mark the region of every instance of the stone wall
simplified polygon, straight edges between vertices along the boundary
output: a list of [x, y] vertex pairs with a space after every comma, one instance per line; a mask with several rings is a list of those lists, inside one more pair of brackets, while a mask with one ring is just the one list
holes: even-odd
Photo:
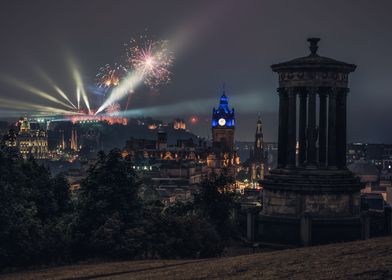
[[302, 193], [297, 191], [281, 190], [266, 190], [265, 188], [263, 198], [263, 212], [265, 215], [278, 216], [284, 216], [299, 217], [304, 213], [305, 213], [318, 217], [350, 217], [359, 215], [359, 193], [336, 193], [320, 192], [312, 194], [313, 193]]

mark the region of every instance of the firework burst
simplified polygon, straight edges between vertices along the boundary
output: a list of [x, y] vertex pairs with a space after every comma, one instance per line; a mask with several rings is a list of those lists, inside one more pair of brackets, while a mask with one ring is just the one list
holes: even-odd
[[127, 75], [128, 71], [125, 67], [119, 64], [116, 63], [112, 66], [108, 64], [107, 64], [99, 69], [99, 73], [96, 75], [97, 79], [97, 83], [98, 87], [106, 89], [109, 89], [118, 86], [121, 80]]
[[154, 41], [147, 38], [147, 36], [141, 36], [137, 39], [132, 39], [127, 46], [127, 52], [128, 62], [133, 70], [143, 76], [144, 84], [151, 88], [155, 88], [162, 84], [166, 84], [170, 81], [171, 73], [169, 69], [172, 65], [174, 56], [168, 47], [168, 41], [164, 40]]
[[116, 102], [111, 104], [106, 108], [105, 112], [109, 115], [111, 116], [116, 114], [121, 110], [120, 105], [120, 104]]

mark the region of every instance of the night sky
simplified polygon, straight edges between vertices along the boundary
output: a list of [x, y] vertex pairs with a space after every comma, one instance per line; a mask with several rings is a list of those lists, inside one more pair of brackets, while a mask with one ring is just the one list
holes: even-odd
[[[169, 120], [178, 116], [188, 119], [195, 114], [200, 122], [190, 128], [204, 137], [209, 131], [209, 120], [212, 107], [217, 105], [224, 82], [232, 106], [236, 108], [237, 125], [236, 140], [252, 140], [259, 112], [264, 123], [265, 141], [276, 141], [278, 116], [277, 75], [270, 70], [270, 65], [309, 54], [306, 38], [312, 36], [321, 38], [319, 54], [358, 65], [357, 71], [351, 74], [348, 104], [348, 141], [385, 142], [392, 143], [391, 121], [392, 117], [392, 55], [391, 51], [392, 39], [392, 0], [371, 0], [269, 0], [179, 1], [161, 0], [150, 1], [90, 0], [61, 1], [57, 0], [2, 0], [0, 6], [0, 75], [14, 78], [34, 86], [46, 92], [52, 93], [51, 87], [39, 76], [37, 68], [44, 71], [75, 101], [75, 86], [66, 58], [72, 55], [79, 66], [85, 83], [90, 86], [94, 85], [96, 74], [100, 66], [122, 60], [124, 56], [124, 42], [145, 32], [159, 39], [167, 39], [177, 44], [172, 72], [172, 81], [153, 92], [142, 86], [133, 95], [131, 107], [135, 109], [148, 108], [147, 112], [157, 117]], [[0, 98], [53, 106], [51, 102], [30, 94], [0, 80]], [[0, 115], [5, 116], [5, 108], [0, 108]]]

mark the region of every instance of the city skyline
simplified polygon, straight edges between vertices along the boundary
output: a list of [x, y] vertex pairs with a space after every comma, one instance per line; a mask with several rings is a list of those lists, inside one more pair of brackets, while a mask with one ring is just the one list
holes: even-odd
[[[389, 88], [388, 67], [391, 59], [388, 55], [388, 46], [392, 39], [385, 35], [391, 20], [387, 11], [392, 5], [385, 0], [373, 5], [367, 1], [330, 1], [326, 3], [310, 1], [300, 1], [288, 4], [282, 1], [247, 1], [238, 6], [232, 1], [201, 1], [190, 4], [174, 1], [162, 3], [150, 1], [134, 5], [125, 1], [117, 1], [109, 6], [106, 1], [86, 1], [82, 3], [61, 1], [36, 1], [32, 3], [24, 1], [3, 2], [0, 32], [3, 38], [0, 73], [49, 92], [49, 88], [36, 69], [42, 69], [76, 101], [74, 97], [74, 82], [67, 65], [67, 55], [71, 54], [77, 62], [88, 93], [92, 95], [90, 86], [95, 86], [95, 76], [99, 68], [108, 63], [114, 63], [123, 54], [124, 42], [146, 32], [158, 39], [167, 39], [176, 42], [175, 59], [171, 69], [172, 77], [170, 82], [153, 91], [141, 86], [132, 97], [129, 108], [148, 113], [156, 118], [170, 119], [180, 117], [187, 120], [196, 115], [200, 123], [191, 126], [191, 130], [204, 137], [210, 132], [210, 111], [221, 94], [222, 83], [226, 83], [227, 94], [237, 113], [236, 140], [253, 140], [255, 122], [261, 113], [266, 141], [277, 141], [277, 105], [276, 78], [270, 70], [270, 65], [291, 58], [307, 55], [305, 39], [310, 36], [321, 37], [319, 53], [324, 56], [332, 57], [358, 64], [358, 70], [351, 78], [348, 111], [348, 142], [392, 142], [392, 135], [389, 131], [389, 107], [392, 102], [388, 97]], [[1, 81], [0, 86], [0, 98], [34, 102], [44, 106], [52, 103]], [[333, 15], [334, 21], [325, 20]], [[276, 16], [280, 10], [283, 14]]]
[[390, 91], [391, 0], [345, 0], [197, 0], [142, 0], [3, 0], [0, 5], [0, 192], [0, 279], [88, 279], [92, 278], [145, 279], [298, 279], [387, 279], [392, 278], [391, 255], [387, 253], [392, 247], [392, 133], [390, 126], [392, 99]]

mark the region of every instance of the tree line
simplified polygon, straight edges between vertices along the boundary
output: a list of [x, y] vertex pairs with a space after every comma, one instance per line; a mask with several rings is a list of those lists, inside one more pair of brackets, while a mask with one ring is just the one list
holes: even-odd
[[234, 230], [231, 212], [234, 207], [233, 194], [226, 188], [233, 180], [227, 176], [213, 176], [205, 179], [201, 187], [201, 191], [192, 202], [176, 204], [170, 207], [165, 207], [158, 201], [142, 199], [140, 193], [142, 183], [132, 169], [132, 163], [127, 159], [122, 157], [119, 150], [113, 150], [106, 154], [101, 151], [95, 164], [91, 166], [78, 191], [71, 192], [66, 178], [62, 175], [52, 177], [48, 169], [40, 165], [33, 159], [23, 161], [14, 150], [3, 145], [0, 149], [0, 268], [45, 264], [67, 263], [91, 258], [108, 259], [177, 258], [200, 258], [220, 256]]

